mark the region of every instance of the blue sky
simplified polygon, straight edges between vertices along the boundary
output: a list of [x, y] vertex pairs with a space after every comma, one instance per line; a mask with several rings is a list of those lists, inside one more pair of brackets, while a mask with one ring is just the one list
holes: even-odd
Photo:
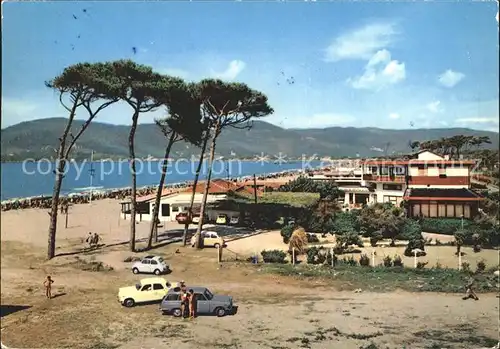
[[[238, 2], [15, 2], [2, 4], [3, 27], [2, 96], [2, 127], [33, 119], [65, 115], [56, 95], [42, 84], [59, 73], [67, 66], [82, 61], [101, 61], [128, 58], [154, 67], [157, 71], [193, 80], [210, 77], [243, 82], [267, 94], [275, 112], [267, 121], [282, 127], [312, 127], [345, 126], [395, 128], [468, 127], [498, 132], [499, 89], [498, 7], [496, 2]], [[99, 115], [99, 121], [118, 124], [130, 124], [131, 112], [127, 105], [115, 105]], [[163, 114], [164, 109], [141, 116], [141, 122], [149, 122]], [[82, 111], [76, 115], [83, 118], [86, 114]]]

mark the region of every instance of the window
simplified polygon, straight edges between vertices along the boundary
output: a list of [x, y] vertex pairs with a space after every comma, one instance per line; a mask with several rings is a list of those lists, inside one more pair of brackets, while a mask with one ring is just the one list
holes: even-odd
[[447, 204], [446, 209], [446, 216], [449, 217], [453, 217], [455, 216], [454, 209], [454, 205], [452, 204]]
[[179, 212], [179, 206], [172, 206], [172, 212]]
[[150, 264], [151, 261], [147, 259], [143, 260], [142, 259], [141, 264]]
[[208, 300], [211, 300], [213, 298], [213, 294], [207, 289], [208, 290], [205, 290], [204, 294]]
[[439, 174], [439, 178], [447, 178], [447, 175], [445, 174]]
[[386, 167], [381, 167], [380, 175], [388, 175], [389, 173], [389, 169]]
[[141, 203], [137, 203], [137, 213], [140, 214], [150, 214], [150, 203], [148, 202], [139, 202]]
[[398, 184], [383, 184], [383, 190], [400, 191], [402, 191], [402, 185]]
[[157, 265], [158, 264], [157, 261], [153, 260], [152, 260], [149, 262], [153, 265]]
[[158, 257], [158, 262], [160, 262], [160, 263], [164, 262], [164, 259], [160, 257], [159, 259]]
[[162, 217], [169, 217], [170, 215], [170, 205], [168, 204], [161, 204], [161, 213]]
[[195, 292], [195, 296], [198, 301], [205, 301], [207, 300], [204, 294], [196, 293]]
[[169, 301], [179, 301], [180, 299], [180, 294], [178, 293], [171, 293], [166, 296], [166, 300]]
[[387, 202], [389, 202], [395, 205], [397, 204], [398, 198], [399, 197], [393, 196], [384, 196], [384, 200], [382, 201]]
[[151, 286], [149, 283], [148, 285], [144, 285], [142, 289], [140, 290], [143, 291], [149, 291], [151, 290]]
[[165, 288], [160, 284], [153, 284], [153, 290], [162, 290]]

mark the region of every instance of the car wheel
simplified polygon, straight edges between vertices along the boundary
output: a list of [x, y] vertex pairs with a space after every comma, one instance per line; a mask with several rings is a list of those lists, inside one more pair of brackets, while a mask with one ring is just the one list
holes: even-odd
[[215, 243], [217, 244], [214, 244], [214, 248], [219, 249], [220, 248], [220, 244], [219, 243]]
[[134, 274], [139, 274], [139, 270], [137, 268], [133, 268], [133, 270], [132, 270]]
[[155, 275], [160, 275], [161, 273], [159, 269], [155, 269], [154, 272]]
[[217, 317], [222, 317], [226, 315], [226, 310], [223, 308], [219, 307], [215, 309], [215, 313]]
[[135, 305], [135, 301], [133, 299], [129, 298], [125, 300], [123, 304], [127, 307], [133, 307]]
[[181, 309], [177, 308], [172, 311], [172, 315], [175, 317], [180, 317], [182, 316], [182, 312]]

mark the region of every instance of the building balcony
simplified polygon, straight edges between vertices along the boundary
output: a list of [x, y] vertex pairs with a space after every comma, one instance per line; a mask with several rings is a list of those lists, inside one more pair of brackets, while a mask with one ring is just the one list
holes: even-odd
[[434, 185], [443, 186], [466, 186], [470, 185], [470, 178], [466, 176], [408, 176], [408, 183], [410, 186], [415, 185], [419, 185], [436, 186]]
[[403, 175], [378, 175], [368, 174], [363, 176], [363, 179], [367, 181], [380, 182], [403, 183], [405, 183], [405, 176]]

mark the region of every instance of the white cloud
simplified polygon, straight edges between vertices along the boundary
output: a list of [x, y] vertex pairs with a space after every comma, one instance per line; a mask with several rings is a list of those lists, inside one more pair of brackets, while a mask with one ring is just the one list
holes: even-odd
[[442, 111], [442, 109], [440, 106], [441, 102], [439, 101], [433, 101], [435, 102], [430, 102], [430, 103], [426, 105], [426, 109], [433, 113], [438, 113]]
[[456, 120], [457, 123], [466, 124], [495, 124], [499, 125], [499, 120], [498, 118], [478, 117], [470, 117], [466, 118], [460, 118]]
[[389, 118], [392, 119], [399, 119], [400, 117], [401, 116], [397, 113], [391, 113], [390, 115], [389, 113]]
[[406, 78], [405, 64], [396, 60], [391, 60], [391, 53], [385, 49], [376, 52], [370, 59], [364, 69], [364, 74], [355, 78], [346, 80], [353, 88], [360, 89], [371, 89], [378, 90], [387, 86], [398, 83]]
[[325, 53], [325, 61], [339, 61], [345, 59], [369, 59], [374, 53], [383, 48], [388, 47], [394, 40], [396, 34], [395, 25], [391, 23], [373, 23], [357, 29], [343, 34], [334, 39], [331, 45], [326, 48]]
[[246, 65], [246, 63], [240, 60], [232, 60], [229, 64], [225, 71], [221, 72], [216, 72], [212, 71], [212, 75], [223, 80], [233, 80], [245, 69]]
[[438, 77], [438, 80], [440, 84], [444, 86], [449, 88], [453, 87], [459, 83], [459, 82], [465, 78], [465, 74], [464, 74], [460, 72], [456, 72], [450, 69], [448, 69]]

